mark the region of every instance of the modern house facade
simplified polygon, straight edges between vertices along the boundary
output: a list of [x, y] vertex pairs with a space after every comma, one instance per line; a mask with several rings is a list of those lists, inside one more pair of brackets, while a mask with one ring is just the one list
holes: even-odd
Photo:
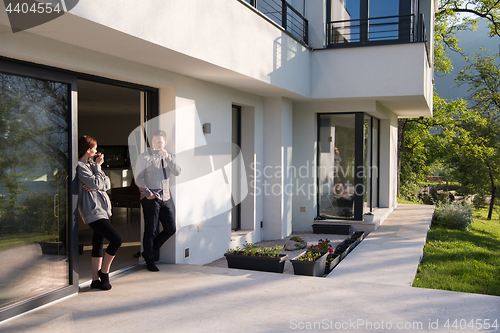
[[[109, 0], [104, 1], [81, 1], [62, 17], [14, 34], [4, 7], [0, 7], [0, 136], [2, 172], [0, 180], [1, 239], [20, 242], [20, 235], [30, 235], [39, 241], [54, 240], [61, 244], [55, 256], [39, 256], [39, 246], [0, 246], [20, 264], [33, 268], [33, 274], [25, 279], [45, 279], [44, 288], [29, 290], [16, 286], [15, 275], [0, 274], [0, 321], [78, 291], [79, 229], [86, 227], [79, 223], [76, 202], [76, 139], [85, 133], [94, 136], [107, 155], [116, 157], [107, 170], [114, 188], [132, 188], [134, 156], [148, 148], [143, 136], [158, 127], [168, 132], [167, 150], [177, 156], [183, 172], [170, 184], [177, 215], [177, 233], [161, 248], [161, 261], [168, 263], [205, 264], [221, 257], [227, 249], [263, 240], [280, 239], [298, 232], [311, 232], [313, 223], [346, 223], [361, 229], [378, 227], [363, 222], [363, 213], [383, 208], [389, 212], [397, 206], [397, 118], [432, 117], [432, 60], [434, 0], [210, 0], [180, 0], [158, 1]], [[134, 208], [135, 200], [119, 199]]]

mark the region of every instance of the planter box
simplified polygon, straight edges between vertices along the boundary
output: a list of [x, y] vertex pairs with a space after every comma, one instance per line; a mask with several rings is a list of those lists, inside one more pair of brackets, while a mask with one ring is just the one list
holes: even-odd
[[375, 215], [364, 215], [363, 218], [364, 222], [371, 223], [373, 222], [374, 216]]
[[351, 227], [350, 225], [340, 224], [312, 224], [313, 232], [317, 234], [332, 234], [349, 235], [351, 232]]
[[286, 259], [287, 259], [288, 255], [282, 254], [278, 257], [270, 257], [248, 256], [242, 254], [244, 252], [240, 252], [241, 254], [231, 254], [225, 253], [224, 255], [228, 263], [228, 268], [262, 271], [268, 272], [283, 273]]
[[315, 261], [306, 261], [298, 260], [298, 258], [304, 254], [305, 252], [291, 260], [294, 270], [294, 275], [301, 275], [310, 276], [321, 277], [325, 274], [326, 259], [328, 254], [325, 251], [322, 256]]
[[39, 244], [41, 248], [43, 256], [44, 255], [57, 255], [61, 254], [63, 247], [62, 242], [54, 242], [40, 241]]
[[[337, 254], [333, 253], [332, 256], [336, 256], [335, 257], [332, 261], [326, 261], [325, 268], [325, 274], [328, 274], [337, 266], [341, 259], [341, 256]], [[328, 256], [327, 254], [327, 258], [328, 260]]]

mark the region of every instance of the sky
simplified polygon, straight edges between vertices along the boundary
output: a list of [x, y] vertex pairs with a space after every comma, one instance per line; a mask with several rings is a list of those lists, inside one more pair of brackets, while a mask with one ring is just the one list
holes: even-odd
[[[445, 74], [435, 73], [434, 76], [436, 90], [441, 98], [444, 98], [450, 100], [455, 100], [461, 98], [466, 99], [471, 94], [468, 91], [469, 87], [465, 84], [458, 86], [455, 80], [459, 71], [463, 69], [466, 64], [461, 55], [455, 52], [449, 52], [449, 53], [454, 69], [450, 74]], [[489, 28], [488, 29], [486, 20], [481, 20], [476, 31], [464, 31], [457, 34], [457, 36], [461, 42], [460, 47], [465, 48], [464, 54], [468, 56], [473, 56], [474, 51], [480, 51], [481, 47], [489, 49], [488, 55], [492, 55], [500, 51], [500, 37], [488, 37]]]

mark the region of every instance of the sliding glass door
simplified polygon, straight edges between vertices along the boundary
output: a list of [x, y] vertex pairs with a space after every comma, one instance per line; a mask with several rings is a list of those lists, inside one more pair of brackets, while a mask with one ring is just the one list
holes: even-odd
[[4, 316], [7, 310], [65, 288], [72, 284], [69, 255], [71, 245], [70, 220], [72, 209], [72, 199], [69, 193], [69, 185], [73, 178], [69, 163], [71, 159], [70, 134], [71, 95], [72, 91], [71, 83], [39, 78], [38, 75], [28, 76], [12, 73], [13, 65], [4, 66], [0, 63], [0, 253], [0, 315]]

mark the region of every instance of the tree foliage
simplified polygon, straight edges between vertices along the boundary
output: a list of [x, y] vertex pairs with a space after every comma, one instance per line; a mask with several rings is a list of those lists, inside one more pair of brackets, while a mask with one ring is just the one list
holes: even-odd
[[[467, 110], [467, 102], [462, 99], [450, 102], [440, 98], [435, 92], [433, 104], [434, 114], [432, 119], [400, 119], [398, 125], [399, 134], [398, 157], [398, 169], [399, 173], [398, 186], [398, 194], [406, 195], [412, 192], [412, 185], [424, 180], [428, 170], [428, 166], [441, 158], [443, 153], [450, 148], [434, 135], [428, 134], [438, 132], [440, 128], [445, 129], [456, 128], [455, 123], [463, 112]], [[449, 73], [454, 68], [448, 55], [449, 51], [464, 53], [464, 49], [460, 47], [460, 40], [455, 36], [457, 32], [464, 30], [475, 30], [479, 17], [489, 21], [489, 36], [500, 36], [500, 0], [440, 0], [438, 10], [435, 15], [434, 52], [434, 72]]]
[[447, 53], [450, 50], [462, 53], [463, 49], [459, 46], [460, 42], [456, 36], [456, 32], [464, 30], [476, 30], [478, 18], [483, 18], [489, 22], [489, 36], [500, 36], [500, 1], [496, 0], [440, 0], [438, 10], [435, 15], [434, 54], [434, 70], [438, 72], [449, 73], [453, 68], [451, 61]]

